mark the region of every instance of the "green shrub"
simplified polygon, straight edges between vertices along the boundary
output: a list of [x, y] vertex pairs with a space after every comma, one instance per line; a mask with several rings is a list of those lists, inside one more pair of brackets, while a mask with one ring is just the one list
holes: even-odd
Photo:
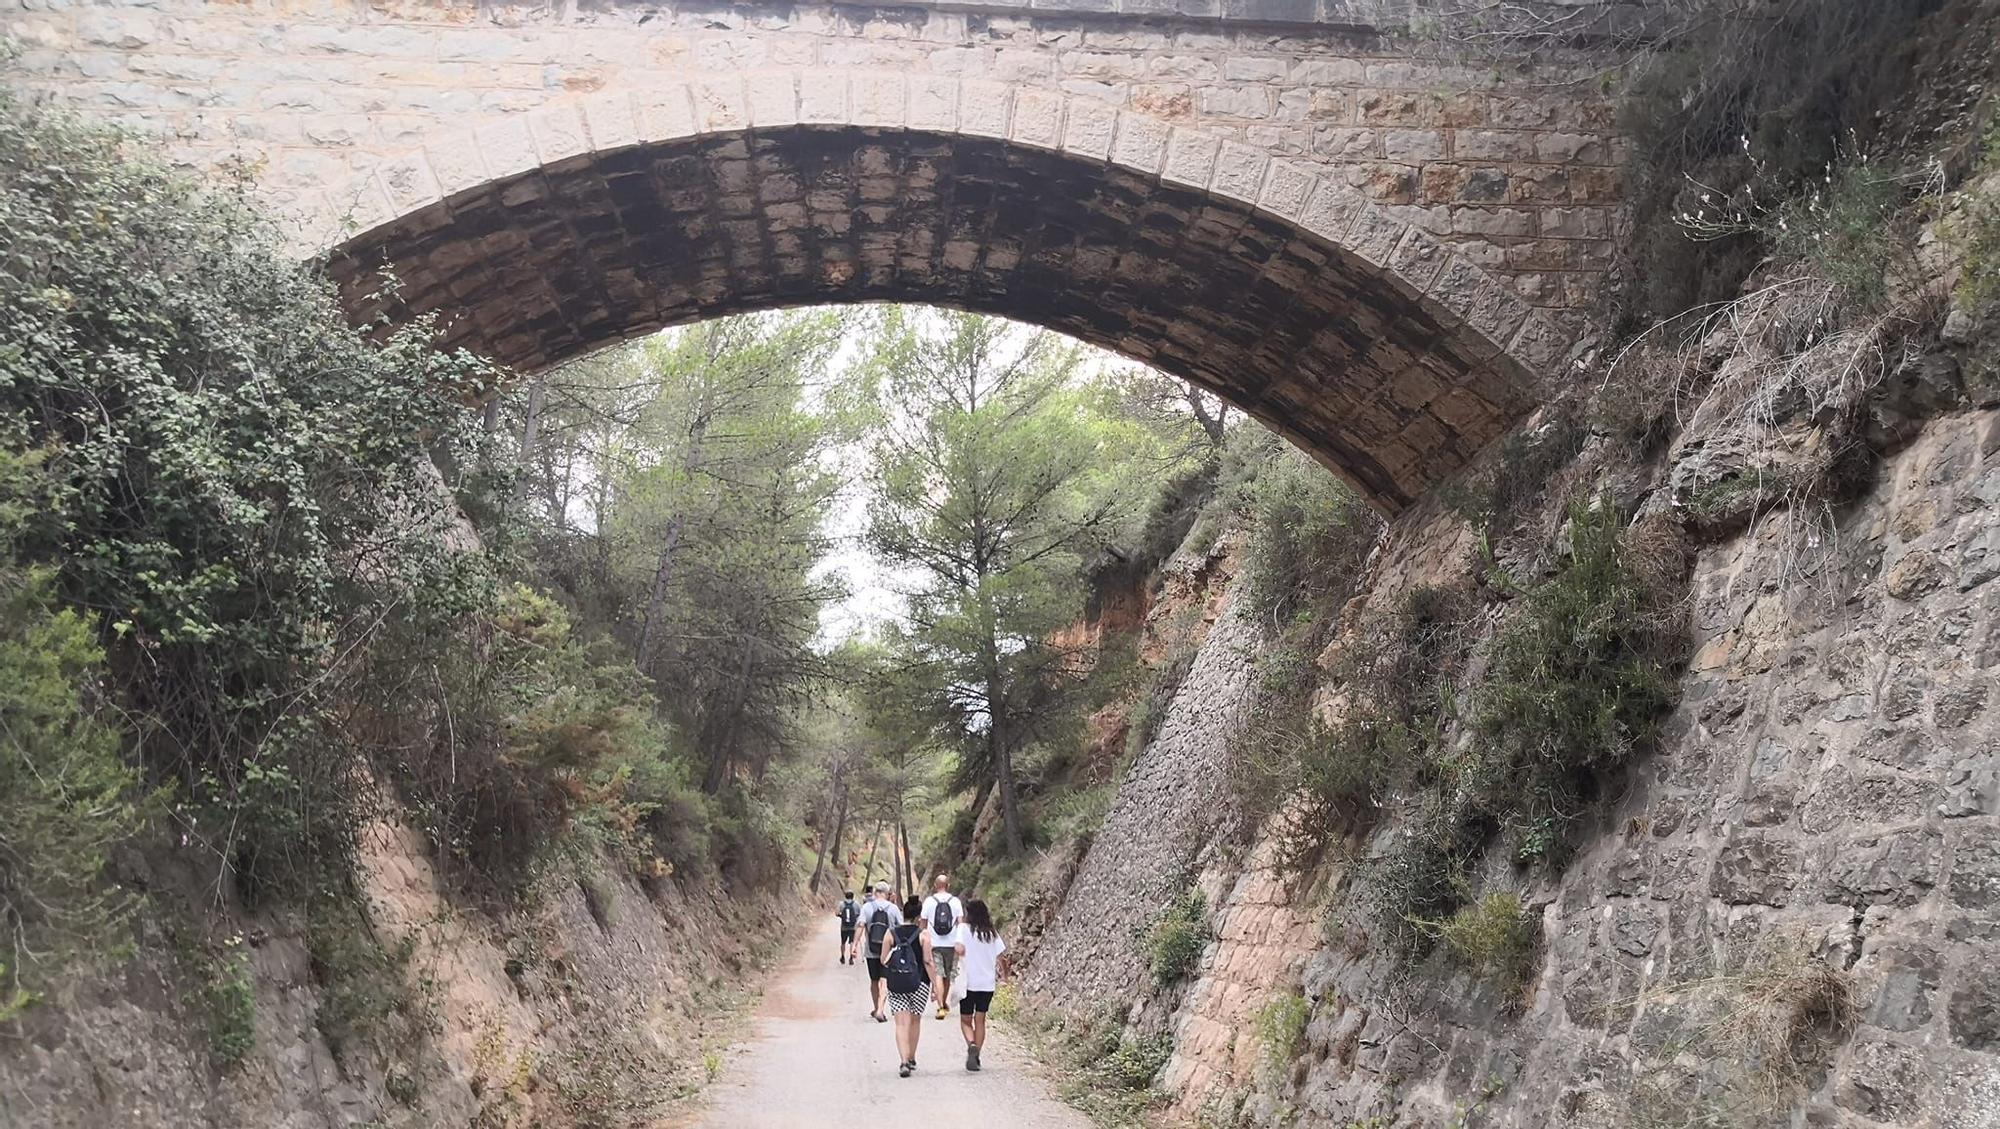
[[[328, 730], [327, 703], [340, 692], [349, 661], [392, 610], [405, 615], [412, 576], [437, 566], [454, 509], [422, 451], [468, 452], [481, 441], [468, 401], [496, 378], [489, 365], [463, 352], [438, 351], [429, 322], [372, 336], [350, 326], [330, 284], [296, 262], [250, 201], [248, 185], [204, 188], [111, 133], [29, 108], [0, 94], [0, 416], [17, 448], [47, 450], [53, 502], [22, 523], [16, 549], [27, 560], [48, 563], [63, 602], [102, 613], [110, 696], [130, 720], [129, 741], [150, 773], [194, 801], [181, 827], [240, 871], [342, 854], [357, 818], [351, 747]], [[300, 885], [293, 876], [250, 874], [253, 883]]]
[[1439, 497], [1473, 528], [1492, 537], [1512, 530], [1522, 516], [1539, 505], [1550, 480], [1578, 457], [1589, 437], [1589, 428], [1572, 405], [1562, 404], [1553, 409], [1550, 417], [1535, 429], [1515, 432], [1502, 439], [1488, 467], [1469, 478], [1452, 480], [1440, 488]]
[[1683, 635], [1678, 605], [1633, 568], [1615, 510], [1607, 503], [1570, 505], [1568, 554], [1554, 574], [1529, 588], [1493, 639], [1489, 667], [1478, 692], [1474, 723], [1479, 742], [1474, 754], [1451, 765], [1456, 787], [1479, 809], [1513, 831], [1522, 857], [1560, 857], [1571, 825], [1590, 810], [1587, 802], [1605, 773], [1621, 767], [1652, 738], [1661, 715], [1672, 704]]
[[1180, 894], [1168, 905], [1154, 924], [1147, 942], [1148, 965], [1156, 984], [1163, 988], [1170, 987], [1188, 978], [1195, 970], [1211, 936], [1205, 895], [1197, 888], [1189, 888]]
[[1444, 919], [1416, 921], [1412, 923], [1442, 943], [1454, 958], [1477, 974], [1491, 978], [1510, 990], [1517, 989], [1528, 978], [1539, 934], [1538, 919], [1524, 909], [1517, 894], [1508, 891], [1488, 894]]
[[1302, 993], [1291, 992], [1268, 1001], [1257, 1013], [1255, 1021], [1262, 1057], [1266, 1069], [1275, 1074], [1284, 1070], [1299, 1054], [1303, 1048], [1306, 1029], [1311, 1008]]
[[1305, 454], [1289, 449], [1267, 464], [1257, 478], [1253, 490], [1254, 523], [1244, 559], [1244, 597], [1250, 609], [1274, 625], [1282, 625], [1296, 615], [1323, 617], [1355, 589], [1363, 563], [1381, 533], [1382, 523], [1352, 490]]
[[92, 701], [102, 693], [103, 656], [87, 617], [55, 606], [52, 571], [16, 564], [14, 538], [31, 511], [45, 501], [48, 487], [39, 456], [24, 456], [0, 447], [0, 720], [0, 927], [15, 960], [11, 972], [0, 969], [1, 1013], [11, 1015], [34, 999], [33, 985], [51, 983], [74, 957], [115, 947], [131, 897], [105, 880], [107, 852], [138, 834], [143, 822], [136, 775], [122, 759], [116, 730], [98, 717]]
[[1363, 625], [1354, 640], [1344, 645], [1330, 675], [1341, 691], [1334, 722], [1324, 723], [1313, 713], [1312, 700], [1320, 673], [1311, 656], [1294, 647], [1275, 645], [1260, 660], [1256, 718], [1242, 740], [1232, 764], [1232, 788], [1246, 812], [1256, 819], [1282, 808], [1286, 814], [1275, 864], [1286, 873], [1310, 870], [1330, 838], [1368, 822], [1393, 787], [1433, 776], [1442, 736], [1456, 711], [1454, 684], [1472, 606], [1465, 591], [1421, 585], [1408, 591], [1389, 613]]
[[310, 970], [319, 989], [315, 1023], [336, 1055], [345, 1057], [364, 1044], [393, 1049], [422, 1037], [433, 1021], [411, 984], [411, 964], [417, 944], [413, 936], [388, 945], [382, 944], [362, 902], [350, 892], [318, 899], [309, 909], [305, 932]]
[[254, 1047], [256, 1042], [255, 1022], [256, 1014], [255, 985], [251, 957], [242, 936], [237, 935], [224, 940], [220, 953], [209, 955], [204, 996], [207, 1006], [211, 1055], [224, 1070], [238, 1065]]

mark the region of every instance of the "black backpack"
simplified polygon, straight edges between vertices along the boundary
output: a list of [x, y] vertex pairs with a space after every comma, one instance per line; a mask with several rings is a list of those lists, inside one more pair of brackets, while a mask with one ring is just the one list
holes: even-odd
[[933, 912], [932, 924], [934, 932], [940, 936], [950, 935], [955, 927], [956, 919], [953, 913], [951, 900], [947, 897], [941, 897], [936, 900]]
[[851, 900], [844, 900], [839, 909], [839, 916], [841, 924], [845, 927], [852, 928], [860, 915], [859, 906]]
[[884, 967], [889, 992], [900, 994], [916, 991], [924, 982], [922, 963], [916, 949], [921, 932], [919, 928], [912, 928], [908, 939], [899, 939], [892, 945], [888, 960]]
[[892, 924], [888, 916], [888, 907], [882, 903], [875, 903], [871, 913], [867, 929], [868, 942], [872, 950], [879, 950], [882, 941]]

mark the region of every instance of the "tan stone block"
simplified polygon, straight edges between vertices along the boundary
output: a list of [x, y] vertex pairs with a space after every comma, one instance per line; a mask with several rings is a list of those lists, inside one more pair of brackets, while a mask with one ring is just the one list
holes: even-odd
[[905, 82], [900, 74], [862, 73], [853, 76], [850, 92], [853, 106], [853, 120], [856, 124], [884, 128], [903, 128], [906, 99]]
[[343, 229], [349, 232], [364, 232], [377, 227], [395, 217], [396, 213], [376, 177], [370, 172], [329, 187], [327, 193], [329, 213]]
[[537, 167], [541, 162], [533, 135], [527, 119], [518, 117], [501, 119], [478, 128], [476, 134], [487, 175], [494, 179], [510, 177]]
[[1067, 108], [1061, 149], [1067, 152], [1099, 160], [1108, 160], [1117, 126], [1119, 112], [1110, 105], [1086, 99], [1072, 98]]
[[845, 71], [807, 70], [799, 74], [799, 121], [803, 124], [845, 124], [851, 120], [848, 103], [849, 77]]
[[1606, 138], [1597, 134], [1543, 132], [1534, 134], [1533, 152], [1535, 159], [1550, 163], [1572, 163], [1592, 165], [1604, 165], [1612, 163], [1613, 155]]
[[1555, 319], [1544, 313], [1537, 312], [1528, 316], [1505, 351], [1537, 377], [1545, 379], [1559, 376], [1561, 368], [1575, 342], [1574, 336]]
[[1013, 143], [1042, 149], [1056, 149], [1061, 141], [1063, 116], [1066, 99], [1060, 94], [1030, 89], [1021, 89], [1015, 94], [1013, 112], [1006, 137]]
[[1460, 206], [1450, 210], [1450, 229], [1456, 233], [1483, 236], [1534, 237], [1537, 233], [1539, 212], [1534, 209]]
[[1356, 213], [1356, 217], [1347, 234], [1347, 246], [1366, 263], [1377, 268], [1385, 268], [1396, 247], [1401, 241], [1409, 227], [1373, 207], [1365, 207]]
[[1299, 223], [1308, 231], [1337, 246], [1346, 246], [1347, 233], [1357, 215], [1369, 206], [1359, 193], [1326, 177], [1321, 177], [1300, 213]]
[[1459, 316], [1497, 351], [1501, 345], [1511, 340], [1531, 311], [1524, 299], [1477, 266], [1455, 255], [1429, 289], [1430, 294]]
[[912, 75], [909, 79], [907, 121], [910, 128], [943, 132], [951, 132], [958, 127], [959, 80], [947, 76], [927, 75]]
[[1152, 174], [1158, 174], [1164, 166], [1171, 127], [1164, 121], [1147, 115], [1121, 111], [1118, 115], [1116, 133], [1111, 154], [1112, 162]]
[[678, 83], [634, 94], [642, 139], [649, 141], [668, 141], [693, 136], [698, 130], [691, 99], [691, 91], [686, 85]]
[[375, 170], [394, 214], [403, 215], [441, 199], [441, 192], [436, 177], [422, 153], [418, 152], [387, 160]]
[[1310, 166], [1296, 161], [1273, 160], [1269, 164], [1257, 206], [1270, 213], [1289, 220], [1298, 220], [1319, 179]]
[[754, 128], [763, 129], [783, 128], [798, 124], [799, 116], [795, 74], [789, 71], [754, 73], [746, 77], [746, 102], [749, 121]]
[[1201, 131], [1175, 127], [1170, 135], [1162, 177], [1165, 181], [1198, 189], [1207, 189], [1221, 145], [1219, 138]]
[[1132, 109], [1168, 121], [1182, 120], [1194, 116], [1193, 96], [1189, 87], [1177, 84], [1141, 84], [1133, 87], [1129, 93], [1128, 104]]
[[1212, 194], [1254, 205], [1261, 189], [1266, 167], [1270, 160], [1263, 152], [1252, 146], [1224, 140], [1217, 157], [1209, 187]]
[[641, 140], [637, 116], [630, 97], [625, 92], [603, 92], [582, 99], [581, 107], [591, 148], [595, 152], [609, 152], [637, 145]]
[[701, 81], [693, 87], [696, 119], [703, 133], [729, 132], [747, 128], [750, 124], [747, 89], [741, 77], [718, 77]]
[[1424, 293], [1442, 270], [1450, 254], [1440, 242], [1413, 226], [1407, 232], [1391, 253], [1387, 265], [1391, 272], [1408, 286], [1411, 296]]
[[476, 136], [469, 131], [448, 136], [426, 147], [425, 152], [443, 195], [449, 196], [476, 188], [490, 179]]
[[1391, 128], [1382, 131], [1382, 155], [1386, 160], [1410, 164], [1418, 164], [1444, 159], [1447, 149], [1444, 132], [1432, 129]]

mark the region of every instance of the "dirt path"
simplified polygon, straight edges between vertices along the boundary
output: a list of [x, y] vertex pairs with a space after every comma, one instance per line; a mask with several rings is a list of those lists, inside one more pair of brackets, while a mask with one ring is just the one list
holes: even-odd
[[1090, 1129], [1091, 1121], [1053, 1096], [1045, 1079], [1030, 1070], [1024, 1047], [993, 1023], [979, 1074], [964, 1070], [964, 1046], [955, 1015], [943, 1022], [927, 1016], [917, 1054], [919, 1071], [909, 1079], [899, 1078], [892, 1027], [870, 1019], [866, 968], [836, 963], [835, 925], [830, 915], [805, 950], [790, 957], [757, 1010], [747, 1040], [731, 1049], [719, 1080], [710, 1090], [712, 1107], [693, 1122], [704, 1129], [818, 1129], [835, 1126], [877, 1124], [940, 1109], [952, 1109], [958, 1124], [1008, 1126], [1012, 1129]]

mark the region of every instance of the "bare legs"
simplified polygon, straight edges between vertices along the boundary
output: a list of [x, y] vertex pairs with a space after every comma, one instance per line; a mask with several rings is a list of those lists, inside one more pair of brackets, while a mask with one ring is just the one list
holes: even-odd
[[922, 1014], [918, 1012], [900, 1012], [893, 1015], [897, 1045], [902, 1063], [912, 1063], [915, 1059], [921, 1030]]

